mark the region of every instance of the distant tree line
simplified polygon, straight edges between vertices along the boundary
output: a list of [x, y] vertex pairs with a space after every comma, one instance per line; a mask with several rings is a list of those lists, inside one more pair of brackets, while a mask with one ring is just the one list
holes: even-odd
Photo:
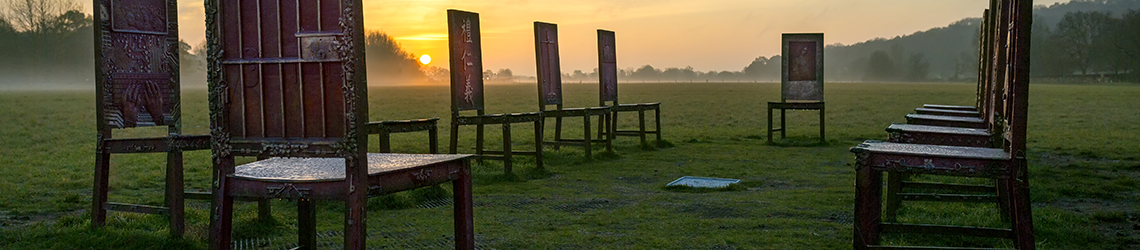
[[73, 86], [92, 81], [94, 56], [92, 34], [92, 17], [79, 11], [79, 5], [71, 0], [2, 0], [0, 10], [0, 86], [7, 85], [35, 86], [50, 83], [68, 83]]
[[1035, 25], [1033, 29], [1032, 48], [1033, 61], [1031, 71], [1035, 77], [1064, 78], [1083, 80], [1114, 81], [1125, 80], [1140, 81], [1140, 11], [1129, 10], [1121, 15], [1114, 15], [1110, 12], [1091, 11], [1087, 12], [1078, 11], [1065, 14], [1055, 26]]

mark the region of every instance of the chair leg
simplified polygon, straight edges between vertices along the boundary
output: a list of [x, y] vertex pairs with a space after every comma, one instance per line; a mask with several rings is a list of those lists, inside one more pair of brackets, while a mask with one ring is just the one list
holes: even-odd
[[258, 218], [263, 221], [268, 221], [272, 219], [271, 206], [271, 204], [270, 199], [260, 199], [262, 200], [258, 200]]
[[475, 248], [473, 225], [473, 209], [472, 186], [469, 164], [465, 162], [460, 174], [459, 178], [453, 181], [453, 197], [455, 241], [455, 249], [461, 249], [470, 250]]
[[554, 149], [556, 150], [560, 150], [561, 146], [562, 138], [561, 140], [562, 124], [562, 118], [561, 116], [557, 116], [556, 118], [555, 116], [556, 123], [555, 130]]
[[483, 151], [484, 141], [484, 124], [480, 124], [482, 123], [476, 125], [477, 129], [476, 140], [476, 155], [477, 155], [480, 162], [482, 162]]
[[826, 143], [825, 130], [825, 108], [821, 107], [820, 112], [819, 120], [820, 124], [820, 143]]
[[854, 226], [854, 249], [867, 249], [867, 245], [871, 245], [878, 244], [879, 238], [881, 216], [881, 212], [882, 172], [876, 171], [869, 166], [856, 166], [856, 194], [854, 207], [855, 211]]
[[543, 162], [543, 149], [542, 140], [543, 132], [544, 128], [543, 119], [539, 119], [534, 122], [535, 139], [535, 163], [537, 169], [544, 169]]
[[378, 133], [379, 153], [390, 153], [391, 151], [390, 138], [390, 132], [385, 129], [380, 129], [382, 130]]
[[901, 200], [898, 194], [902, 192], [902, 182], [909, 178], [909, 174], [897, 172], [890, 172], [887, 176], [885, 211], [885, 221], [892, 222], [896, 221], [897, 211], [901, 204]]
[[437, 125], [436, 127], [434, 123], [433, 124], [429, 129], [428, 131], [429, 135], [429, 153], [433, 154], [437, 154], [439, 153], [438, 138], [438, 130]]
[[641, 141], [642, 145], [648, 145], [647, 142], [646, 134], [645, 117], [644, 110], [638, 110], [639, 120], [639, 134]]
[[786, 110], [784, 109], [780, 109], [780, 131], [781, 137], [782, 139], [786, 138], [786, 130], [787, 132], [786, 125]]
[[772, 140], [773, 134], [773, 112], [771, 106], [769, 105], [767, 111], [768, 109], [767, 116], [767, 136], [768, 144], [772, 144], [773, 142], [773, 138]]
[[455, 120], [454, 122], [454, 116], [453, 119], [450, 130], [450, 135], [449, 142], [450, 140], [449, 149], [449, 153], [451, 154], [455, 154], [457, 153], [458, 133], [458, 125]]
[[591, 129], [590, 115], [583, 115], [584, 123], [583, 127], [584, 131], [584, 137], [583, 141], [585, 154], [586, 159], [592, 159], [592, 141], [590, 136], [591, 134], [590, 128]]
[[[613, 145], [613, 141], [612, 130], [609, 130], [609, 125], [611, 122], [612, 117], [611, 114], [607, 112], [601, 120], [599, 120], [599, 128], [598, 139], [602, 139], [606, 141], [607, 152], [614, 152]], [[602, 123], [605, 123], [607, 128], [604, 130], [608, 130], [605, 134], [607, 135], [603, 139], [603, 130]]]
[[107, 211], [104, 207], [108, 199], [109, 179], [109, 163], [110, 153], [104, 149], [100, 149], [96, 156], [96, 162], [94, 170], [94, 182], [92, 204], [91, 210], [92, 226], [97, 227], [101, 227], [105, 225]]
[[234, 160], [231, 155], [230, 157], [223, 157], [214, 159], [216, 163], [213, 170], [213, 179], [215, 181], [212, 187], [213, 198], [211, 202], [211, 215], [209, 239], [209, 249], [230, 250], [232, 246], [233, 197], [226, 195], [227, 186], [228, 170], [232, 170], [234, 165]]
[[298, 222], [298, 239], [299, 249], [304, 249], [309, 250], [316, 249], [316, 214], [315, 201], [308, 199], [300, 199], [297, 201], [298, 215], [297, 214]]
[[598, 120], [598, 125], [597, 130], [598, 128], [597, 135], [597, 139], [601, 140], [605, 131], [603, 124], [604, 123], [608, 122], [609, 116], [608, 112], [604, 118]]
[[1035, 241], [1033, 221], [1027, 170], [1027, 163], [1020, 159], [1015, 166], [1018, 170], [1018, 174], [1009, 180], [1010, 211], [1013, 223], [1013, 227], [1016, 238], [1016, 243], [1019, 249], [1025, 250], [1028, 249], [1035, 249]]
[[659, 105], [658, 108], [654, 109], [655, 117], [655, 128], [657, 140], [658, 142], [662, 142], [663, 141], [662, 137], [661, 128], [661, 111]]
[[169, 213], [170, 232], [174, 237], [178, 238], [183, 235], [185, 228], [184, 194], [183, 157], [182, 151], [178, 150], [171, 150], [168, 154], [167, 162], [166, 177], [165, 199]]
[[510, 123], [504, 123], [502, 126], [503, 148], [503, 156], [504, 168], [505, 174], [510, 175], [512, 172], [512, 152], [510, 136], [511, 138], [511, 132]]

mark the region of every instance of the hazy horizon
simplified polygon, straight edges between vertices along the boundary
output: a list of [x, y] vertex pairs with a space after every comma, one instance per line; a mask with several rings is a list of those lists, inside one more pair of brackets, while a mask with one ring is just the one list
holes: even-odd
[[[448, 0], [382, 0], [364, 2], [365, 25], [367, 30], [381, 30], [394, 37], [405, 50], [417, 56], [427, 54], [433, 58], [429, 66], [447, 68], [446, 9], [460, 9], [480, 13], [483, 36], [484, 68], [489, 70], [510, 69], [517, 75], [535, 76], [532, 22], [539, 21], [559, 24], [561, 66], [563, 72], [582, 70], [587, 72], [596, 67], [596, 29], [605, 29], [617, 32], [618, 68], [634, 68], [649, 64], [659, 68], [690, 66], [699, 71], [739, 71], [757, 57], [779, 55], [780, 33], [817, 32], [825, 33], [826, 44], [853, 44], [877, 38], [891, 38], [946, 25], [964, 18], [980, 17], [989, 0], [924, 1], [902, 0], [830, 0], [792, 1], [718, 0], [697, 2], [676, 0], [638, 0], [616, 1], [587, 0], [564, 3], [544, 1], [510, 0], [476, 2]], [[193, 46], [204, 40], [204, 9], [202, 0], [181, 0], [179, 4], [180, 38]], [[1035, 5], [1050, 5], [1070, 0], [1034, 0]], [[91, 11], [91, 1], [80, 1], [87, 14]]]

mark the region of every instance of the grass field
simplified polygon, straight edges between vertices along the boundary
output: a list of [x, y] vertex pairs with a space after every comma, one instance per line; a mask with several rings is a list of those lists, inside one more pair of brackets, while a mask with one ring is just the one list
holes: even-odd
[[[488, 249], [844, 249], [851, 246], [854, 186], [853, 155], [847, 149], [867, 139], [886, 140], [885, 127], [906, 121], [902, 116], [924, 103], [972, 105], [974, 84], [860, 83], [828, 83], [827, 88], [827, 145], [813, 145], [819, 127], [813, 112], [789, 111], [789, 138], [766, 146], [764, 102], [779, 99], [779, 83], [723, 83], [677, 84], [623, 84], [620, 91], [622, 103], [662, 101], [664, 138], [675, 146], [645, 150], [635, 138], [621, 137], [615, 142], [617, 154], [586, 161], [577, 147], [546, 152], [547, 170], [535, 171], [529, 157], [517, 157], [516, 173], [522, 178], [503, 178], [500, 163], [486, 162], [475, 165], [475, 228], [478, 247]], [[85, 209], [90, 207], [95, 136], [94, 95], [90, 92], [0, 92], [0, 164], [0, 249], [205, 249], [208, 202], [188, 201], [187, 236], [171, 239], [163, 217], [111, 212], [106, 228], [92, 229]], [[1030, 93], [1029, 145], [1031, 193], [1039, 249], [1137, 249], [1140, 243], [1140, 85], [1032, 85]], [[369, 246], [380, 249], [433, 249], [450, 247], [451, 227], [448, 186], [370, 199]], [[369, 90], [371, 120], [441, 117], [440, 124], [450, 124], [446, 86], [423, 87], [376, 87]], [[163, 154], [116, 155], [112, 158], [111, 201], [162, 205]], [[295, 205], [289, 201], [273, 201], [275, 220], [258, 221], [253, 203], [239, 203], [234, 235], [244, 249], [281, 249], [295, 242]], [[900, 212], [900, 221], [949, 223], [983, 226], [1001, 226], [993, 204], [954, 204], [910, 202]], [[533, 84], [487, 86], [489, 113], [537, 111]], [[205, 90], [186, 90], [183, 95], [184, 133], [206, 134], [208, 125]], [[685, 175], [743, 179], [744, 187], [724, 191], [666, 190], [664, 184]], [[339, 246], [343, 207], [338, 201], [319, 204], [319, 241], [332, 249]], [[892, 243], [936, 243], [955, 246], [1009, 247], [1012, 243], [1000, 240], [909, 235], [893, 235], [885, 239]], [[187, 189], [206, 189], [210, 178], [209, 151], [186, 153]], [[567, 108], [597, 105], [597, 85], [565, 85]], [[394, 135], [394, 151], [427, 152], [424, 134]], [[116, 133], [116, 137], [163, 135], [166, 129], [139, 129]], [[461, 129], [461, 152], [472, 153], [474, 128]], [[518, 128], [513, 142], [529, 146], [528, 128]], [[570, 120], [568, 135], [580, 134], [580, 120]], [[628, 114], [621, 121], [627, 129], [635, 124]], [[488, 141], [497, 141], [498, 129], [490, 129]], [[439, 141], [445, 145], [450, 135], [444, 131]]]

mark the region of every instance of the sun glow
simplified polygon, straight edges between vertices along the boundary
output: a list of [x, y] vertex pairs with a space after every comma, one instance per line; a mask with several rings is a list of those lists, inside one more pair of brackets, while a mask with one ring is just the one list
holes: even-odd
[[424, 65], [426, 65], [430, 63], [431, 62], [431, 58], [429, 55], [425, 54], [419, 58], [419, 61]]

